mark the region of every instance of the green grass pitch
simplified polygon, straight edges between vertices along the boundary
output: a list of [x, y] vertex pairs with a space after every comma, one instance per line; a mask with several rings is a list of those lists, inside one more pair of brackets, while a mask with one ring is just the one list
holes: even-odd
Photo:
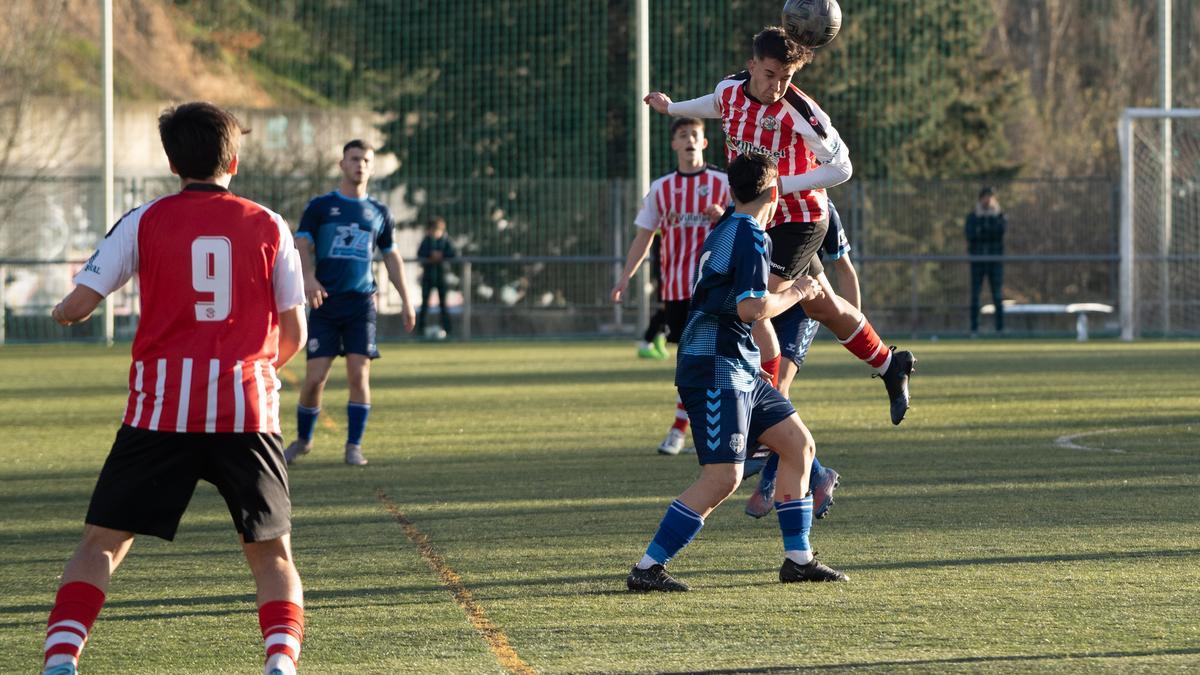
[[[325, 395], [331, 426], [318, 426], [317, 448], [291, 471], [296, 557], [306, 588], [308, 631], [301, 666], [308, 673], [669, 672], [789, 672], [820, 667], [869, 672], [1184, 671], [1200, 667], [1200, 349], [1196, 342], [978, 342], [919, 343], [913, 410], [898, 429], [888, 423], [884, 387], [835, 344], [819, 343], [792, 392], [799, 410], [816, 435], [819, 456], [844, 476], [831, 516], [816, 523], [812, 539], [823, 560], [850, 573], [851, 583], [814, 586], [777, 584], [781, 547], [775, 517], [752, 522], [741, 511], [748, 486], [712, 515], [698, 538], [671, 566], [694, 590], [686, 595], [630, 595], [623, 590], [627, 568], [640, 557], [667, 505], [698, 473], [694, 457], [654, 454], [674, 412], [670, 362], [638, 361], [626, 342], [388, 344], [373, 371], [374, 406], [365, 446], [371, 465], [360, 469], [341, 464], [346, 383], [338, 369]], [[56, 580], [80, 533], [86, 502], [123, 410], [129, 349], [70, 346], [0, 347], [0, 673], [35, 672]], [[250, 577], [217, 491], [202, 483], [174, 544], [141, 537], [119, 571], [82, 662], [83, 673], [259, 673], [261, 652]], [[505, 661], [471, 621], [482, 618], [512, 650]], [[292, 433], [295, 385], [283, 390], [285, 433]], [[432, 554], [451, 576], [439, 575], [425, 558]]]

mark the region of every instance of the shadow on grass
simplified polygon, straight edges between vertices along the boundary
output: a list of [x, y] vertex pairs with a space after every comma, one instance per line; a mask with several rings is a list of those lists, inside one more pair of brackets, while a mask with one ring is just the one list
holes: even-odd
[[942, 665], [1035, 662], [1048, 662], [1085, 659], [1113, 659], [1167, 656], [1186, 656], [1200, 654], [1200, 647], [1171, 649], [1099, 652], [1091, 653], [1083, 652], [1056, 654], [1029, 654], [955, 657], [933, 659], [846, 662], [834, 664], [814, 664], [779, 666], [764, 666], [745, 669], [726, 669], [675, 671], [657, 671], [659, 675], [701, 675], [767, 673], [788, 673], [814, 669], [825, 671], [852, 670], [867, 668], [905, 668]]

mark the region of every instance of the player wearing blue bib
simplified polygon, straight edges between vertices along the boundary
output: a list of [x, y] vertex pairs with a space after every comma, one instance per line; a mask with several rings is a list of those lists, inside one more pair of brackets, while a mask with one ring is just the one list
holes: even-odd
[[736, 210], [714, 227], [703, 248], [688, 321], [678, 349], [676, 385], [690, 419], [701, 470], [700, 477], [670, 505], [642, 559], [630, 571], [626, 582], [630, 591], [686, 591], [690, 587], [667, 574], [664, 565], [696, 536], [709, 513], [734, 492], [741, 480], [748, 444], [764, 443], [781, 457], [776, 483], [781, 500], [776, 504], [786, 557], [779, 573], [780, 582], [847, 580], [847, 576], [816, 561], [809, 542], [812, 519], [812, 498], [809, 492], [809, 475], [816, 443], [788, 400], [761, 377], [759, 351], [750, 334], [755, 321], [777, 316], [795, 304], [823, 292], [813, 277], [804, 276], [778, 293], [768, 292], [771, 242], [761, 223], [771, 221], [778, 201], [777, 170], [767, 157], [745, 153], [730, 163], [728, 176]]
[[[821, 324], [805, 314], [803, 307], [796, 305], [771, 321], [779, 337], [783, 359], [779, 374], [778, 390], [790, 401], [790, 387], [805, 358]], [[833, 262], [839, 295], [856, 308], [861, 309], [861, 296], [857, 273], [850, 259], [851, 248], [838, 213], [832, 202], [829, 202], [829, 227], [818, 254], [826, 262]], [[744, 512], [755, 518], [761, 518], [773, 509], [774, 480], [778, 466], [778, 456], [768, 452], [747, 462], [745, 476], [749, 477], [761, 469], [762, 473], [758, 486], [747, 502]], [[814, 459], [810, 477], [814, 506], [814, 518], [823, 518], [833, 503], [832, 494], [838, 486], [840, 477], [837, 471], [821, 465], [818, 460]]]
[[361, 445], [370, 409], [369, 362], [380, 355], [377, 348], [375, 292], [378, 288], [371, 268], [375, 252], [381, 253], [388, 277], [402, 299], [405, 331], [412, 332], [416, 316], [409, 298], [402, 258], [393, 246], [393, 220], [386, 205], [367, 196], [366, 188], [373, 169], [374, 149], [365, 141], [353, 140], [346, 144], [339, 166], [342, 172], [339, 189], [313, 199], [306, 208], [295, 237], [305, 275], [305, 292], [310, 308], [306, 374], [297, 409], [297, 438], [284, 452], [288, 464], [311, 451], [314, 426], [320, 412], [323, 389], [335, 356], [346, 356], [349, 392], [347, 408], [348, 431], [345, 452], [346, 464], [366, 465]]

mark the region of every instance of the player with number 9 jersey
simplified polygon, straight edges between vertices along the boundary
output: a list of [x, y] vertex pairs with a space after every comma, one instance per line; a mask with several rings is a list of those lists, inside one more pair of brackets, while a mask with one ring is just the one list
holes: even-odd
[[279, 312], [304, 304], [301, 264], [288, 225], [281, 216], [254, 202], [234, 195], [221, 185], [191, 182], [181, 192], [155, 200], [122, 216], [75, 279], [76, 284], [89, 287], [104, 297], [121, 287], [136, 273], [139, 279], [142, 313], [132, 349], [129, 398], [124, 418], [126, 425], [151, 431], [280, 433], [278, 382], [274, 365], [278, 350]]

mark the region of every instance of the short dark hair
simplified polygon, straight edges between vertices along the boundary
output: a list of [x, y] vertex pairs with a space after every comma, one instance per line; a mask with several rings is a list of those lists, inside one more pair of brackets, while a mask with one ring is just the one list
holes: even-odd
[[699, 127], [703, 132], [705, 124], [703, 120], [693, 117], [678, 117], [673, 120], [670, 126], [670, 135], [673, 137], [680, 128], [687, 127]]
[[768, 26], [753, 37], [753, 54], [756, 59], [774, 58], [786, 66], [795, 65], [801, 67], [811, 62], [814, 54], [813, 49], [803, 46], [796, 42], [789, 36], [784, 28], [777, 26]]
[[233, 114], [208, 102], [190, 102], [166, 109], [159, 115], [158, 124], [161, 142], [169, 160], [181, 178], [204, 180], [214, 178], [228, 173], [239, 149], [242, 135], [249, 133], [249, 129], [243, 128]]
[[361, 139], [353, 139], [345, 144], [343, 148], [343, 156], [351, 149], [360, 149], [364, 151], [369, 151], [374, 152], [375, 150], [374, 146], [368, 141]]
[[727, 173], [730, 190], [736, 202], [742, 204], [755, 202], [768, 190], [775, 184], [778, 174], [775, 164], [769, 156], [759, 153], [746, 153], [735, 158], [727, 167]]
[[981, 199], [986, 196], [994, 196], [996, 191], [990, 186], [984, 186], [981, 190], [979, 194], [979, 198]]
[[433, 216], [428, 219], [426, 226], [426, 230], [436, 230], [439, 226], [444, 227], [446, 226], [446, 220], [441, 216]]

